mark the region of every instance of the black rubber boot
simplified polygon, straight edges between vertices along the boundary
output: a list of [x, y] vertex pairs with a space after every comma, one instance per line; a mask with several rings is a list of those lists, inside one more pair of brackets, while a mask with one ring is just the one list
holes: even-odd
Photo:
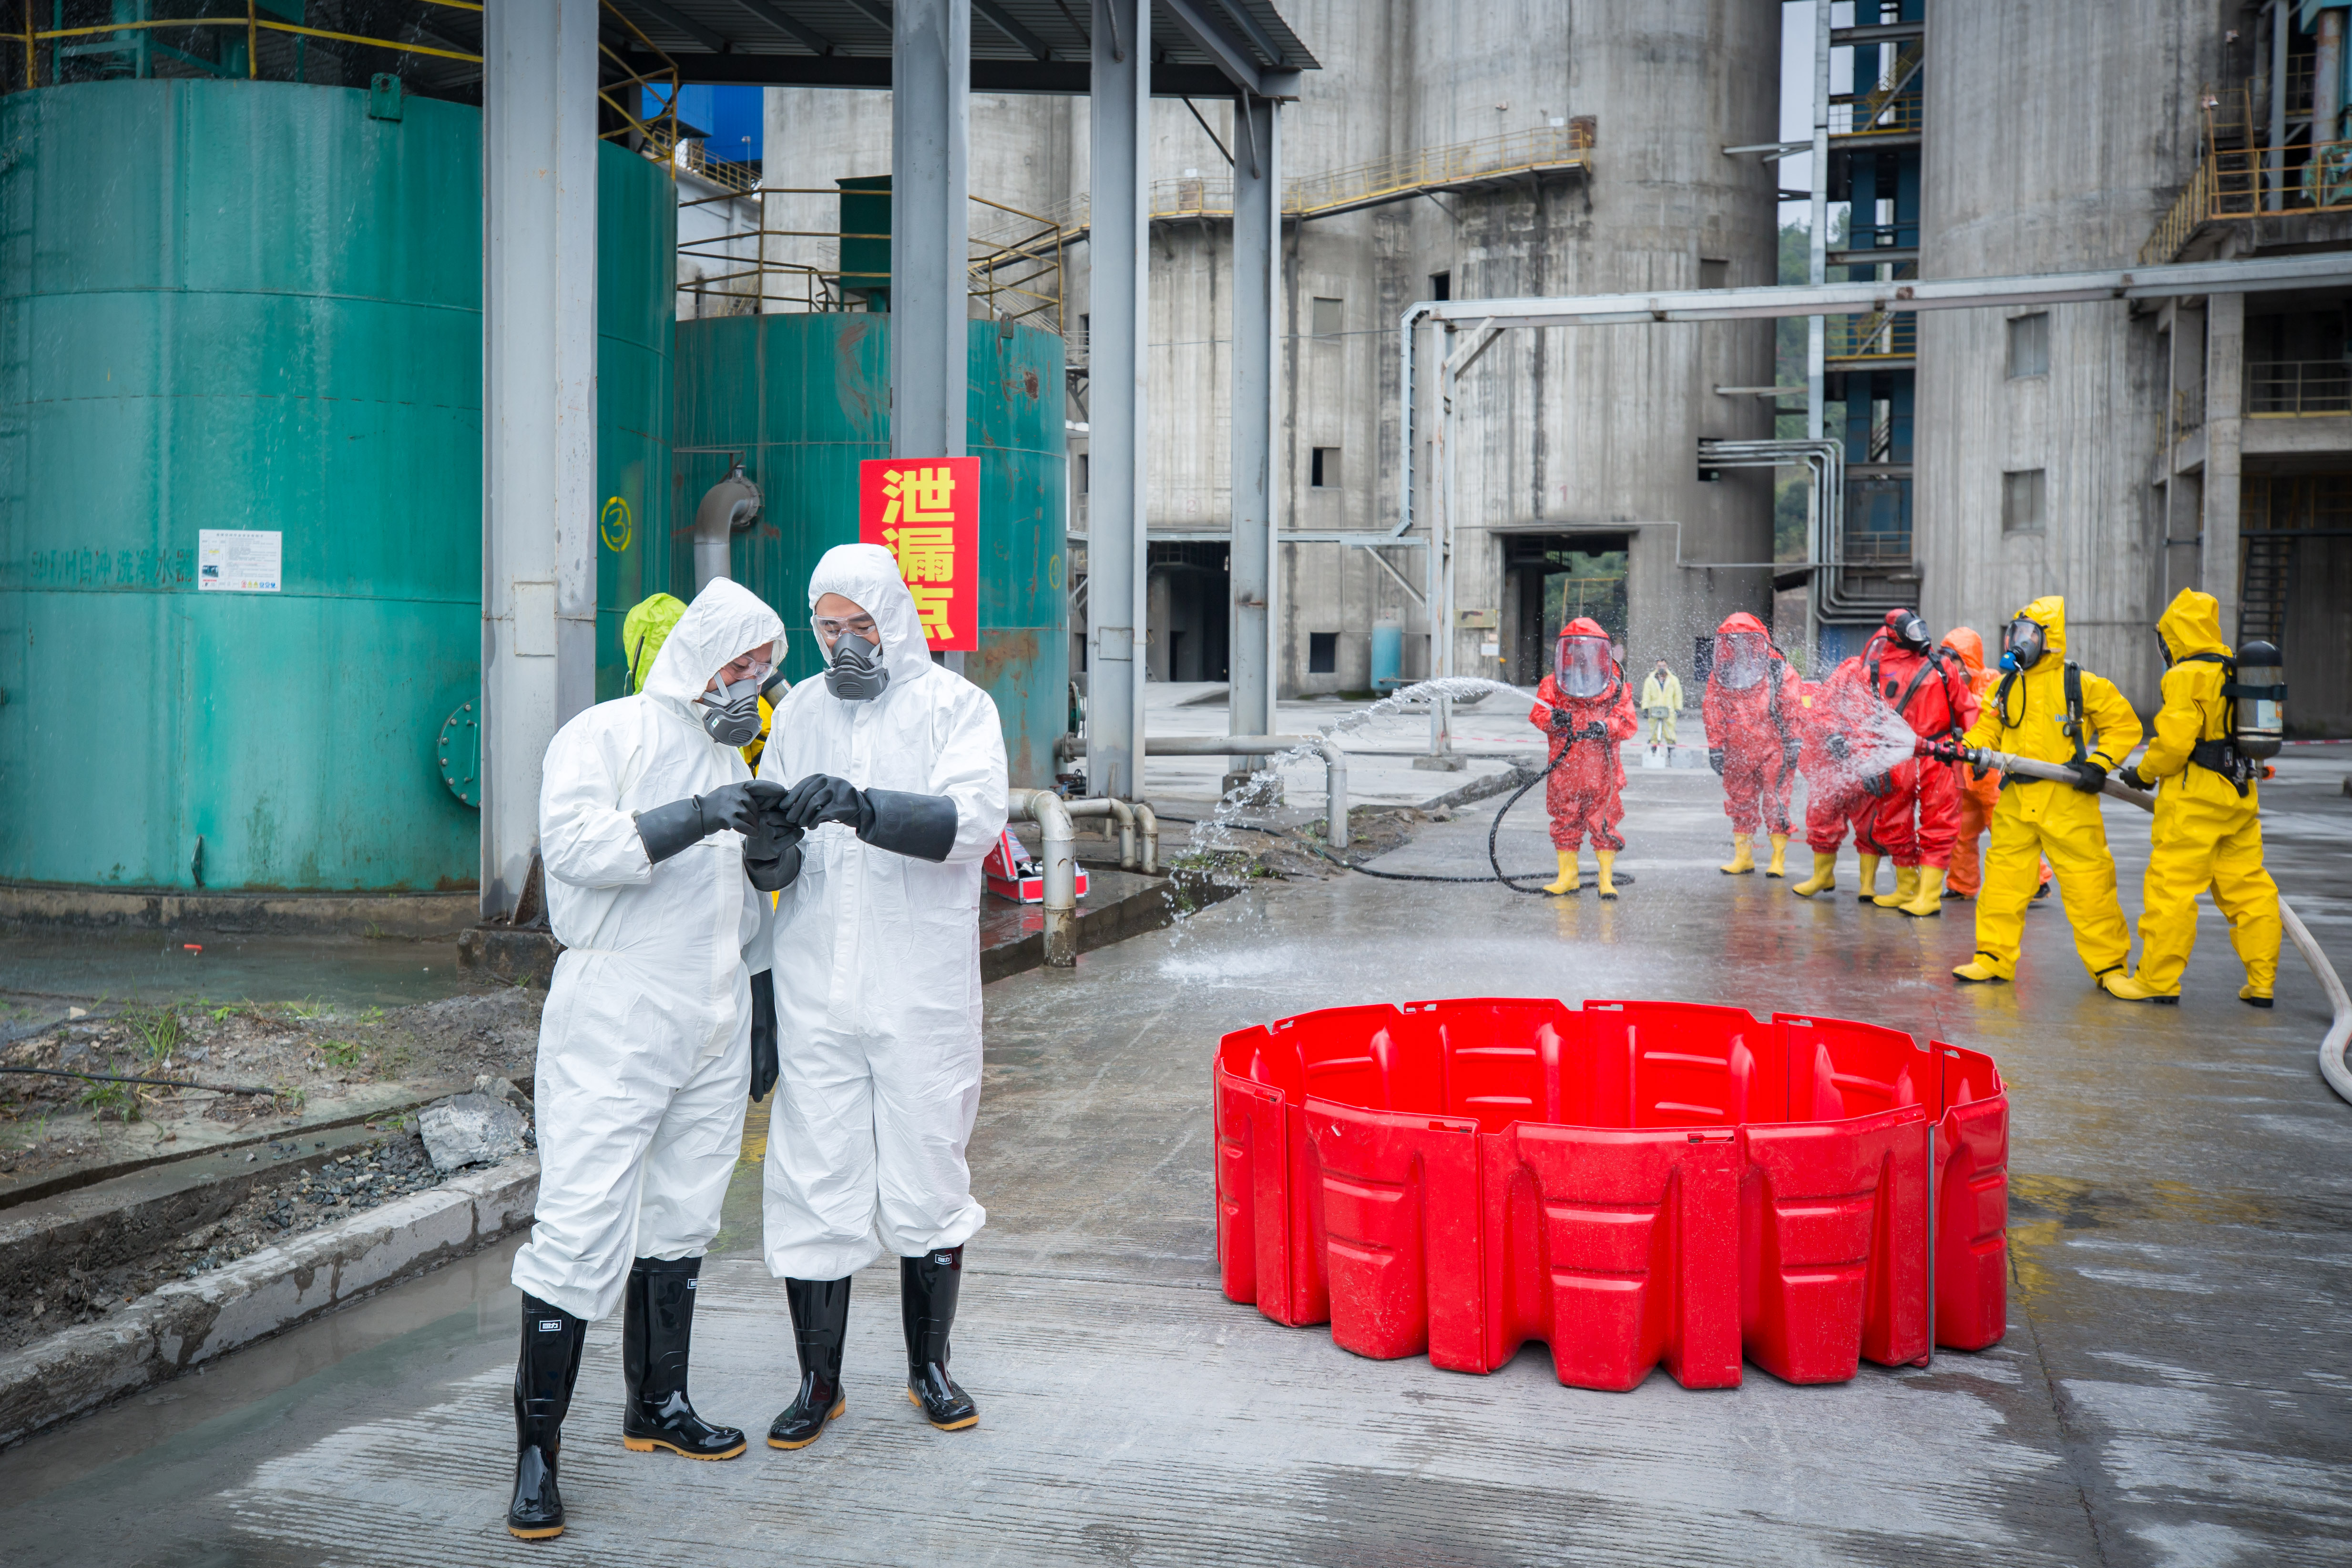
[[511, 1535], [527, 1540], [551, 1539], [562, 1533], [566, 1519], [556, 1479], [561, 1428], [576, 1381], [587, 1323], [526, 1293], [521, 1300], [521, 1340], [514, 1388], [514, 1404], [519, 1446], [516, 1481], [507, 1523]]
[[813, 1443], [828, 1423], [846, 1411], [840, 1381], [851, 1288], [851, 1279], [816, 1281], [787, 1279], [785, 1284], [802, 1376], [795, 1400], [774, 1421], [767, 1436], [770, 1447], [794, 1450]]
[[935, 1249], [920, 1258], [901, 1258], [902, 1316], [909, 1366], [908, 1395], [933, 1426], [942, 1430], [957, 1430], [975, 1426], [979, 1418], [973, 1400], [949, 1376], [950, 1338], [958, 1300], [963, 1248]]
[[699, 1258], [671, 1260], [635, 1259], [626, 1285], [623, 1343], [625, 1381], [624, 1447], [634, 1452], [652, 1452], [659, 1447], [696, 1460], [723, 1460], [743, 1453], [747, 1444], [741, 1430], [708, 1424], [694, 1412], [687, 1394], [693, 1309], [700, 1263]]

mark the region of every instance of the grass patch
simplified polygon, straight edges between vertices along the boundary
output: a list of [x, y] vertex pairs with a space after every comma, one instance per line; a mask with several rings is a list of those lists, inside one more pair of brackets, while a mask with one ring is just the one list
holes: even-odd
[[184, 1031], [175, 1006], [168, 1005], [159, 1008], [141, 1008], [126, 1012], [123, 1016], [138, 1044], [139, 1049], [150, 1063], [160, 1062], [172, 1055], [184, 1042]]

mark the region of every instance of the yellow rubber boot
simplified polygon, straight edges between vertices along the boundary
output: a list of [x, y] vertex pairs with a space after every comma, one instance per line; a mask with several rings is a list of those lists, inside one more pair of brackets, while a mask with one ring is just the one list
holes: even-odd
[[1561, 850], [1557, 852], [1558, 863], [1558, 879], [1542, 889], [1545, 893], [1559, 895], [1577, 892], [1580, 885], [1577, 852], [1573, 850]]
[[1732, 860], [1718, 868], [1726, 874], [1747, 874], [1756, 869], [1752, 853], [1752, 836], [1745, 834], [1736, 834], [1733, 840], [1735, 848]]
[[2259, 1008], [2268, 1009], [2273, 1007], [2273, 999], [2270, 991], [2250, 981], [2238, 994], [2241, 1000]]
[[1864, 854], [1858, 857], [1859, 900], [1863, 902], [1871, 902], [1875, 895], [1875, 877], [1882, 857]]
[[1614, 900], [1618, 896], [1611, 872], [1616, 854], [1612, 851], [1596, 850], [1599, 871], [1597, 889], [1599, 896], [1603, 900]]
[[2164, 1005], [2177, 1005], [2179, 999], [2179, 991], [2161, 992], [2135, 977], [2116, 969], [2101, 975], [2098, 981], [2099, 986], [2110, 995], [2124, 1001], [2143, 1001]]
[[1834, 890], [1837, 857], [1834, 852], [1826, 854], [1816, 852], [1813, 856], [1813, 873], [1811, 877], [1792, 886], [1790, 891], [1799, 896], [1810, 898], [1822, 892]]
[[1952, 971], [1954, 977], [1961, 982], [1978, 984], [2007, 981], [2008, 977], [2000, 973], [1987, 962], [1984, 954], [1979, 953], [1970, 962]]
[[1917, 880], [1914, 899], [1895, 906], [1908, 916], [1926, 918], [1939, 916], [1941, 897], [1946, 874], [1943, 868], [1923, 866], [1917, 870]]
[[1773, 834], [1769, 836], [1770, 849], [1769, 860], [1765, 869], [1765, 875], [1769, 878], [1785, 878], [1786, 870], [1785, 860], [1789, 834]]
[[1877, 907], [1886, 909], [1899, 908], [1908, 903], [1916, 896], [1920, 876], [1920, 868], [1916, 866], [1897, 866], [1894, 890], [1889, 894], [1876, 896], [1870, 900]]

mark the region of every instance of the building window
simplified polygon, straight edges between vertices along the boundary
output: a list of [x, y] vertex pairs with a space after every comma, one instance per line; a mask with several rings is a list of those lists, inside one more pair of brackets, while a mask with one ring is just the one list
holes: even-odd
[[1335, 447], [1318, 447], [1311, 449], [1310, 487], [1338, 489], [1340, 484], [1339, 468], [1340, 449]]
[[1089, 453], [1079, 453], [1077, 457], [1077, 489], [1080, 494], [1089, 493]]
[[1725, 289], [1730, 286], [1728, 259], [1702, 258], [1698, 262], [1699, 287], [1704, 289]]
[[2008, 321], [2008, 377], [2012, 378], [2046, 375], [2049, 366], [2049, 316], [2046, 311], [2010, 318]]
[[1308, 674], [1329, 675], [1337, 673], [1337, 647], [1339, 634], [1329, 632], [1309, 633]]
[[1317, 339], [1340, 336], [1342, 330], [1342, 300], [1336, 298], [1314, 297], [1311, 303], [1311, 332]]
[[1076, 335], [1076, 346], [1082, 350], [1087, 346], [1090, 331], [1090, 313], [1080, 313], [1078, 317], [1078, 330]]
[[2004, 533], [2043, 531], [2045, 525], [2045, 469], [2004, 472], [2002, 479], [2002, 526]]
[[1451, 300], [1451, 270], [1438, 272], [1429, 275], [1429, 298], [1439, 302]]

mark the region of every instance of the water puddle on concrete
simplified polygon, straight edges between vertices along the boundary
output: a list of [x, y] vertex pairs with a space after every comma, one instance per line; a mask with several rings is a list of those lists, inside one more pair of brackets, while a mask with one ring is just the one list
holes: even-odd
[[40, 1558], [47, 1547], [67, 1547], [100, 1519], [128, 1528], [133, 1513], [171, 1517], [174, 1499], [210, 1496], [271, 1455], [366, 1417], [378, 1398], [404, 1399], [419, 1382], [470, 1375], [511, 1357], [518, 1307], [508, 1270], [527, 1232], [495, 1246], [265, 1342], [255, 1344], [106, 1409], [35, 1436], [0, 1457], [0, 1537]]

